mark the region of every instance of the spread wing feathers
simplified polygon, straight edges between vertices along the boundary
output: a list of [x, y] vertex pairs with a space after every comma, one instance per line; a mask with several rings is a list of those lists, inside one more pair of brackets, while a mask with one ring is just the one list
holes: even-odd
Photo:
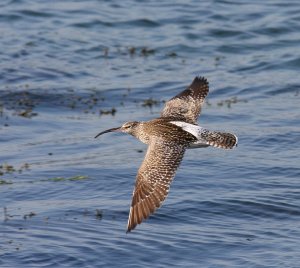
[[209, 91], [209, 85], [207, 80], [203, 77], [196, 77], [188, 88], [183, 91], [168, 101], [167, 101], [163, 110], [161, 114], [161, 117], [169, 118], [174, 119], [180, 121], [184, 121], [188, 123], [195, 124], [199, 115], [201, 111], [201, 107]]
[[162, 203], [166, 198], [169, 191], [170, 185], [175, 175], [177, 169], [183, 157], [185, 151], [186, 145], [180, 144], [176, 144], [173, 142], [168, 142], [160, 140], [157, 140], [148, 146], [148, 149], [144, 160], [137, 174], [135, 188], [134, 187], [132, 202], [129, 214], [127, 232], [129, 232], [144, 220], [148, 218], [150, 214], [153, 214], [156, 209], [160, 207]]

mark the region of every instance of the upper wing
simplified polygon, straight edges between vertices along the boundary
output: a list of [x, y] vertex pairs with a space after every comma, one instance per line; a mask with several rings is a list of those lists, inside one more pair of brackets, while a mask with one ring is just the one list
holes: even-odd
[[161, 114], [161, 117], [169, 118], [180, 121], [186, 121], [184, 122], [195, 124], [199, 115], [201, 111], [201, 107], [209, 91], [209, 87], [208, 82], [205, 77], [196, 77], [188, 88], [183, 91], [168, 101], [167, 101], [163, 110]]
[[158, 208], [159, 208], [169, 192], [170, 185], [175, 175], [176, 170], [182, 160], [186, 147], [185, 145], [172, 142], [168, 142], [161, 140], [156, 140], [155, 142], [149, 145], [146, 155], [137, 175], [129, 216], [127, 230], [128, 233], [133, 229], [151, 214]]

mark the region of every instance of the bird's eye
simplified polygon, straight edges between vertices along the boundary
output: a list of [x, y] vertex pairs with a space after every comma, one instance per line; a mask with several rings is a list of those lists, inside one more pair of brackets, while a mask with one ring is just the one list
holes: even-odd
[[129, 122], [125, 123], [123, 126], [123, 129], [131, 129], [135, 127], [136, 125], [136, 123], [134, 122], [127, 123]]
[[133, 126], [129, 125], [125, 125], [124, 127], [125, 129], [129, 129]]

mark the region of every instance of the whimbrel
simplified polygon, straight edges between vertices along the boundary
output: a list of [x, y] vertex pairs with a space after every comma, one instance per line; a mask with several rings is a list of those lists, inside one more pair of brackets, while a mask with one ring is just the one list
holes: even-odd
[[172, 181], [183, 157], [185, 150], [189, 148], [198, 148], [211, 146], [226, 149], [231, 149], [237, 145], [237, 137], [233, 134], [224, 132], [212, 131], [202, 127], [197, 124], [197, 119], [200, 113], [205, 98], [209, 91], [208, 81], [203, 77], [196, 77], [191, 84], [183, 91], [168, 101], [166, 103], [160, 117], [146, 122], [126, 122], [120, 127], [108, 129], [98, 134], [95, 138], [105, 133], [112, 132], [123, 132], [132, 135], [149, 146], [144, 159], [138, 171], [131, 204], [127, 228], [127, 233], [132, 230], [139, 224], [146, 219], [158, 209], [167, 196]]

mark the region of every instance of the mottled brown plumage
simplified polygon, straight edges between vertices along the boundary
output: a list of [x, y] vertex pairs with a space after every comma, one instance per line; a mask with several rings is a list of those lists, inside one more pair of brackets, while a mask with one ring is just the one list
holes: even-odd
[[173, 178], [187, 148], [198, 148], [212, 146], [227, 149], [231, 149], [237, 144], [237, 140], [236, 136], [230, 133], [226, 133], [207, 130], [197, 125], [196, 121], [201, 111], [201, 107], [209, 91], [207, 79], [200, 77], [196, 77], [190, 86], [182, 92], [174, 97], [166, 103], [160, 118], [145, 122], [127, 122], [120, 127], [107, 130], [100, 133], [95, 137], [108, 132], [122, 132], [130, 134], [146, 144], [148, 144], [148, 148], [143, 162], [138, 170], [128, 220], [127, 233], [133, 229], [144, 220], [158, 208], [159, 208], [167, 196]]
[[197, 140], [194, 136], [177, 126], [170, 123], [168, 119], [155, 119], [148, 122], [141, 122], [139, 132], [134, 135], [149, 146], [143, 162], [137, 174], [135, 187], [133, 192], [133, 196], [128, 221], [128, 231], [134, 229], [137, 224], [139, 224], [158, 208], [159, 208], [169, 192], [170, 185], [175, 175], [175, 173], [183, 157], [186, 147], [192, 142]]
[[199, 115], [201, 111], [201, 107], [209, 91], [209, 86], [208, 82], [205, 78], [201, 77], [196, 77], [190, 86], [185, 89], [185, 90], [174, 97], [167, 102], [166, 103], [164, 108], [160, 116], [164, 118], [169, 118], [173, 119], [177, 121], [183, 121], [188, 123], [195, 124]]
[[205, 138], [207, 142], [210, 146], [213, 146], [218, 148], [229, 149], [230, 149], [237, 145], [236, 144], [237, 141], [236, 136], [230, 133], [211, 131], [205, 135], [203, 135], [203, 138]]

